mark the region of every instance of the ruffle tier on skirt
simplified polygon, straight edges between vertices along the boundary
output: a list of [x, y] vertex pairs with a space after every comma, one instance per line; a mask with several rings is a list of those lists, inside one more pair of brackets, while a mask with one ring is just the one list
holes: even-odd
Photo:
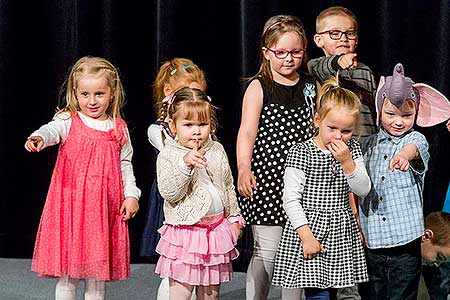
[[168, 277], [178, 281], [192, 285], [201, 285], [206, 286], [219, 284], [228, 281], [232, 280], [232, 268], [231, 261], [237, 258], [239, 253], [235, 247], [237, 241], [237, 237], [228, 220], [221, 214], [202, 218], [199, 222], [193, 225], [175, 225], [165, 224], [157, 231], [162, 235], [156, 250], [160, 255], [155, 271], [163, 278]]

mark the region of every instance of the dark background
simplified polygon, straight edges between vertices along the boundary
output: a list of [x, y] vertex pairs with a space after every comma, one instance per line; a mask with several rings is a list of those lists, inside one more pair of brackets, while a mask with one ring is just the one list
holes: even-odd
[[[151, 84], [162, 61], [178, 56], [190, 58], [205, 71], [209, 86], [208, 92], [216, 106], [220, 107], [220, 128], [218, 135], [227, 150], [233, 171], [236, 175], [235, 142], [239, 125], [243, 85], [242, 78], [253, 75], [259, 67], [258, 44], [264, 23], [273, 14], [295, 14], [304, 22], [309, 40], [308, 55], [313, 58], [323, 54], [313, 43], [315, 18], [322, 9], [334, 5], [344, 5], [358, 16], [360, 38], [357, 58], [371, 67], [378, 81], [380, 75], [391, 75], [395, 64], [402, 61], [407, 75], [417, 82], [426, 83], [436, 88], [449, 98], [450, 48], [450, 5], [448, 0], [418, 1], [319, 1], [208, 0], [112, 1], [74, 0], [30, 1], [0, 0], [0, 180], [2, 195], [0, 199], [0, 257], [31, 257], [35, 236], [57, 152], [57, 147], [51, 147], [38, 154], [25, 152], [23, 145], [28, 135], [34, 130], [51, 119], [58, 102], [59, 89], [70, 66], [80, 57], [86, 55], [104, 56], [119, 69], [127, 94], [127, 103], [123, 111], [130, 130], [135, 153], [133, 162], [138, 185], [142, 190], [141, 211], [130, 223], [132, 258], [134, 262], [142, 260], [138, 257], [139, 239], [145, 222], [149, 189], [155, 174], [155, 155], [146, 137], [147, 126], [155, 119], [151, 93]], [[431, 157], [425, 191], [425, 212], [441, 209], [449, 178], [449, 134], [443, 124], [419, 130], [425, 134], [430, 144]]]

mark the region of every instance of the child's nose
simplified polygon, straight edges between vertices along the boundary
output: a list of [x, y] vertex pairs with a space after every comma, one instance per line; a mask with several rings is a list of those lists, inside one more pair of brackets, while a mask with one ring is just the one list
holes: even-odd
[[95, 104], [96, 100], [94, 95], [90, 95], [88, 100], [90, 104]]

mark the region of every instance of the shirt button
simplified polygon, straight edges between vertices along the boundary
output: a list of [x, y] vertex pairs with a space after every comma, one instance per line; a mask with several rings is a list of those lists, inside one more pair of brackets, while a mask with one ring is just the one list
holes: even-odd
[[382, 201], [383, 201], [383, 197], [380, 197], [379, 200]]
[[387, 155], [384, 155], [384, 156], [385, 161], [388, 157]]
[[384, 217], [381, 219], [384, 221], [386, 221], [386, 218]]
[[382, 176], [381, 179], [383, 182], [385, 180], [385, 176]]
[[390, 141], [392, 141], [392, 138], [390, 137], [387, 139]]

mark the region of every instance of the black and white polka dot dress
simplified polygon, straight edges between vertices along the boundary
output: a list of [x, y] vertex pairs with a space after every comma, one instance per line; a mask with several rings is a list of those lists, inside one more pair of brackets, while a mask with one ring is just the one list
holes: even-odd
[[285, 160], [289, 149], [296, 143], [309, 139], [313, 134], [312, 122], [314, 114], [316, 87], [313, 78], [305, 74], [301, 74], [299, 82], [293, 86], [287, 86], [274, 82], [271, 90], [260, 80], [263, 90], [263, 107], [261, 112], [258, 131], [253, 150], [252, 163], [252, 171], [258, 183], [252, 200], [243, 197], [239, 198], [240, 207], [247, 224], [262, 225], [283, 225], [286, 221], [286, 216], [282, 206], [283, 180]]
[[[289, 289], [306, 287], [327, 288], [331, 287], [335, 288], [353, 286], [357, 283], [367, 281], [368, 277], [363, 247], [360, 239], [358, 225], [349, 205], [349, 187], [341, 166], [332, 155], [321, 150], [311, 140], [294, 146], [288, 154], [286, 166], [302, 170], [305, 174], [306, 179], [305, 188], [302, 194], [302, 206], [314, 236], [327, 251], [312, 259], [304, 260], [302, 245], [297, 233], [288, 219], [286, 223], [276, 254], [274, 272], [272, 283]], [[348, 145], [353, 159], [362, 156], [360, 146], [355, 140], [351, 140]]]

